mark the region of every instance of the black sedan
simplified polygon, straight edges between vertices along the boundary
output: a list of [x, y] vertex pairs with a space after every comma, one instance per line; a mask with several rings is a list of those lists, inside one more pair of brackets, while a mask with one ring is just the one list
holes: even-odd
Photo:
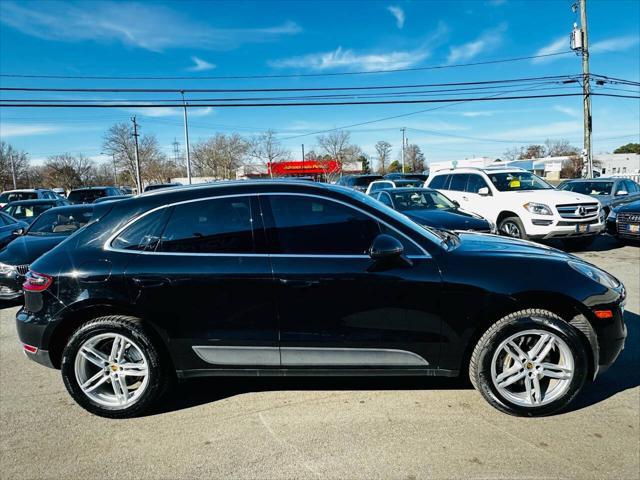
[[621, 205], [611, 210], [606, 223], [607, 232], [622, 241], [630, 241], [636, 243], [640, 243], [640, 200]]
[[615, 361], [627, 336], [622, 313], [626, 295], [624, 286], [609, 273], [564, 252], [517, 239], [421, 227], [403, 215], [352, 189], [308, 182], [244, 181], [171, 189], [95, 206], [94, 221], [33, 263], [24, 281], [25, 304], [16, 317], [18, 335], [28, 358], [61, 371], [66, 388], [79, 405], [96, 414], [112, 418], [137, 415], [157, 404], [175, 376], [181, 379], [204, 376], [377, 375], [456, 376], [468, 370], [472, 382], [490, 404], [507, 413], [530, 416], [548, 415], [566, 406], [592, 378]]
[[5, 213], [16, 219], [30, 224], [42, 213], [51, 208], [68, 205], [70, 203], [64, 199], [60, 198], [61, 199], [49, 200], [28, 200], [16, 201], [6, 204], [0, 211]]
[[24, 229], [25, 231], [29, 224], [21, 220], [17, 220], [6, 213], [0, 212], [0, 251], [13, 240], [23, 233]]
[[0, 301], [14, 300], [22, 297], [22, 284], [26, 273], [31, 263], [44, 253], [52, 249], [90, 220], [92, 214], [93, 206], [80, 206], [67, 206], [49, 209], [38, 217], [25, 231], [22, 235], [17, 238], [4, 249], [0, 251]]
[[457, 204], [435, 190], [423, 188], [388, 188], [374, 193], [372, 196], [384, 204], [404, 214], [420, 225], [451, 230], [463, 230], [487, 233], [496, 233], [495, 226], [479, 215], [461, 210]]

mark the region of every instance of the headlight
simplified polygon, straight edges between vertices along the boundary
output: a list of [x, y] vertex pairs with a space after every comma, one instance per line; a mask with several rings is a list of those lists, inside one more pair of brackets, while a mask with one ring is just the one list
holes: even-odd
[[0, 275], [7, 275], [12, 274], [16, 270], [15, 266], [6, 264], [0, 262]]
[[585, 263], [574, 261], [567, 261], [570, 267], [602, 285], [608, 288], [616, 288], [620, 286], [620, 282], [614, 277], [606, 272], [591, 265]]
[[554, 215], [548, 205], [532, 202], [523, 205], [525, 209], [534, 214], [543, 215]]

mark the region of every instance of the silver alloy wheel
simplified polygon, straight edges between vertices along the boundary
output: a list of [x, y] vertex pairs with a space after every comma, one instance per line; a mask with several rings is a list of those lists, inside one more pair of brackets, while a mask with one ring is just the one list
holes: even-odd
[[504, 235], [509, 236], [515, 238], [521, 238], [521, 234], [519, 226], [515, 222], [507, 221], [502, 224], [500, 230]]
[[98, 404], [113, 409], [121, 409], [128, 408], [137, 401], [147, 388], [149, 372], [148, 362], [141, 348], [131, 339], [121, 334], [115, 333], [106, 333], [96, 335], [85, 341], [77, 352], [74, 365], [76, 380], [84, 394]]
[[513, 335], [502, 342], [494, 353], [491, 365], [491, 380], [501, 396], [515, 404], [526, 407], [536, 407], [548, 404], [564, 395], [570, 386], [574, 371], [574, 359], [571, 350], [563, 339], [551, 332], [544, 330], [526, 330]]

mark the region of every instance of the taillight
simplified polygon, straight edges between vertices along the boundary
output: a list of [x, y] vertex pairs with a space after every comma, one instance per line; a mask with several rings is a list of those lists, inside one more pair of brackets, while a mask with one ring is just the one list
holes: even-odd
[[26, 291], [36, 292], [40, 292], [44, 291], [52, 284], [53, 280], [51, 276], [44, 274], [31, 271], [28, 271], [25, 277], [25, 281], [23, 284], [23, 289]]
[[594, 312], [596, 317], [600, 319], [609, 319], [614, 317], [613, 312], [610, 310], [595, 310]]

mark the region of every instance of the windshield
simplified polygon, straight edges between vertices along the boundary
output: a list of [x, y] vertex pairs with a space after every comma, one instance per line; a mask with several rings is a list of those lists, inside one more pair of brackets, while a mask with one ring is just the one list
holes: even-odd
[[68, 197], [68, 200], [73, 203], [91, 203], [98, 198], [106, 196], [106, 191], [103, 189], [92, 189], [90, 190], [75, 190], [70, 193]]
[[24, 200], [37, 199], [37, 192], [5, 192], [0, 195], [0, 203], [8, 203], [16, 201]]
[[91, 218], [93, 209], [89, 207], [80, 209], [59, 209], [46, 212], [35, 220], [27, 232], [28, 235], [69, 235], [85, 225]]
[[569, 182], [559, 187], [559, 189], [589, 195], [612, 195], [613, 182]]
[[397, 210], [401, 211], [414, 210], [450, 209], [454, 209], [455, 205], [443, 195], [434, 191], [412, 191], [410, 192], [388, 192], [392, 197]]
[[53, 207], [54, 205], [50, 203], [45, 204], [23, 205], [12, 205], [10, 204], [4, 207], [3, 211], [5, 212], [14, 218], [20, 220], [24, 220], [29, 222], [35, 219], [39, 215], [45, 211]]
[[495, 173], [486, 172], [494, 185], [499, 191], [524, 191], [537, 190], [554, 189], [551, 185], [547, 183], [539, 177], [529, 172], [521, 172]]

